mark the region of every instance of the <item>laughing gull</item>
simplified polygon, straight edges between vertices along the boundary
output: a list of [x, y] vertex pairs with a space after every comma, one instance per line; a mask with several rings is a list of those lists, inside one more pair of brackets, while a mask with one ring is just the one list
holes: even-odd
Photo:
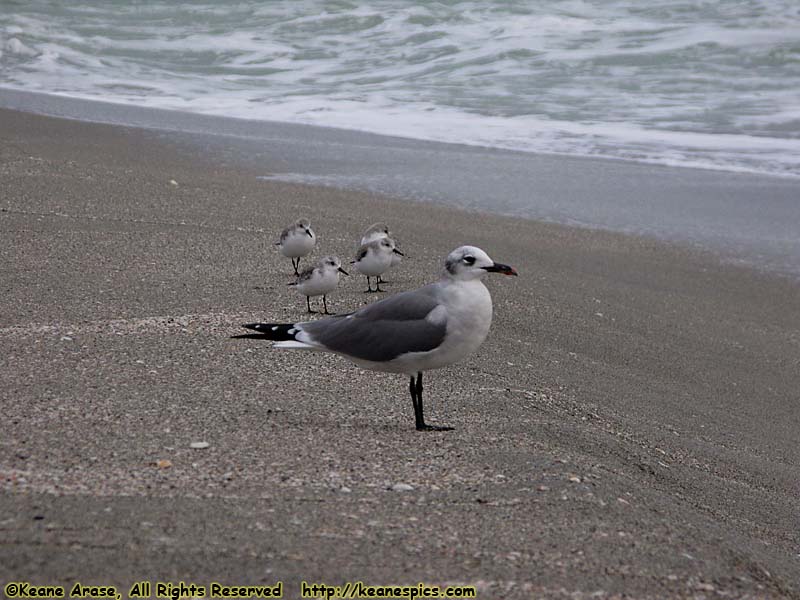
[[[364, 293], [381, 292], [377, 278], [391, 266], [393, 255], [403, 256], [403, 253], [396, 248], [395, 241], [391, 238], [387, 237], [383, 237], [370, 242], [361, 246], [356, 254], [355, 260], [353, 262], [355, 269], [367, 277], [368, 285], [368, 290]], [[376, 289], [372, 291], [370, 279], [372, 276], [376, 277]]]
[[314, 350], [340, 354], [360, 367], [371, 370], [406, 374], [410, 379], [409, 387], [415, 414], [416, 430], [449, 430], [453, 428], [429, 425], [424, 422], [422, 392], [422, 374], [425, 370], [440, 368], [457, 362], [477, 350], [488, 334], [492, 318], [492, 299], [481, 279], [487, 272], [518, 275], [512, 267], [495, 262], [481, 249], [471, 246], [462, 246], [450, 253], [446, 259], [444, 273], [439, 281], [413, 291], [402, 292], [366, 306], [355, 312], [314, 321], [290, 324], [254, 323], [242, 325], [259, 333], [238, 335], [233, 337], [272, 340], [275, 347]]
[[[376, 240], [386, 237], [393, 237], [388, 227], [385, 223], [380, 222], [372, 225], [366, 230], [362, 236], [360, 244], [362, 246]], [[402, 255], [393, 253], [390, 268], [398, 266], [403, 260]], [[377, 283], [389, 283], [383, 280], [381, 275], [377, 275]], [[397, 242], [396, 238], [394, 238], [396, 243]]]
[[335, 256], [326, 256], [312, 266], [307, 268], [301, 272], [296, 282], [288, 284], [306, 296], [308, 312], [313, 312], [310, 306], [310, 297], [322, 295], [324, 314], [329, 314], [326, 302], [326, 295], [336, 289], [339, 284], [339, 273], [348, 274], [341, 266], [339, 258]]
[[304, 219], [300, 219], [282, 231], [279, 242], [276, 243], [280, 250], [281, 254], [292, 259], [295, 275], [300, 275], [298, 269], [301, 257], [308, 255], [313, 249], [316, 243], [316, 238], [308, 220]]

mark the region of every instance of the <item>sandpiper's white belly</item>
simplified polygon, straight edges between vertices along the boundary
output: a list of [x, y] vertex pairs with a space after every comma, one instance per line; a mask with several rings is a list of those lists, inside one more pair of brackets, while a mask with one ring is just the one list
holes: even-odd
[[304, 231], [301, 233], [295, 234], [288, 237], [281, 243], [280, 250], [283, 255], [290, 258], [297, 258], [305, 256], [313, 250], [316, 240]]
[[337, 272], [332, 270], [325, 270], [321, 273], [317, 270], [312, 277], [300, 283], [295, 286], [298, 291], [303, 294], [310, 297], [324, 295], [329, 293], [336, 289], [339, 278]]
[[355, 268], [362, 274], [366, 276], [376, 276], [382, 274], [391, 266], [392, 253], [377, 253], [370, 250], [363, 258], [355, 263]]

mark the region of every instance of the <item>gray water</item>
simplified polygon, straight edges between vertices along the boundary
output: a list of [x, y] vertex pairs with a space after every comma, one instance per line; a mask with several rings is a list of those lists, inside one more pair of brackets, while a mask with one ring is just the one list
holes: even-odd
[[127, 0], [0, 0], [0, 83], [2, 87], [143, 106], [250, 119], [314, 124], [407, 137], [526, 151], [623, 159], [657, 164], [800, 176], [800, 4], [795, 0], [722, 0], [711, 2], [611, 0], [339, 1], [286, 0], [225, 2], [161, 0], [134, 3]]

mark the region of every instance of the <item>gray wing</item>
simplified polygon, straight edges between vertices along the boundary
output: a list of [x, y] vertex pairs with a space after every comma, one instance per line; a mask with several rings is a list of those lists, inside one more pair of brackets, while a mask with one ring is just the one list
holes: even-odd
[[407, 352], [422, 352], [432, 350], [439, 346], [444, 339], [446, 331], [446, 319], [432, 321], [425, 318], [439, 305], [435, 297], [433, 285], [418, 290], [400, 293], [370, 305], [350, 314], [302, 324], [302, 329], [310, 335], [314, 341], [323, 345], [329, 350], [364, 360], [379, 362], [389, 361]]
[[295, 284], [299, 284], [304, 282], [312, 278], [316, 269], [317, 269], [317, 264], [306, 268], [300, 273], [296, 280]]

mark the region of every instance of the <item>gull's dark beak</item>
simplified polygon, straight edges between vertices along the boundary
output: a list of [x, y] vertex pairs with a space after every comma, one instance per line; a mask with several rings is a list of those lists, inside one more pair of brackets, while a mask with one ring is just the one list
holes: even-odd
[[393, 251], [394, 253], [399, 255], [401, 256], [405, 256], [405, 254], [399, 250], [395, 248]]
[[306, 232], [308, 236], [313, 238], [313, 234], [311, 230], [310, 229], [306, 229]]
[[494, 272], [501, 273], [505, 275], [518, 276], [517, 271], [513, 267], [500, 263], [495, 263], [489, 267], [482, 267], [488, 272]]
[[338, 271], [344, 274], [345, 275], [349, 276], [349, 273], [344, 270], [344, 269], [340, 267], [339, 266]]

